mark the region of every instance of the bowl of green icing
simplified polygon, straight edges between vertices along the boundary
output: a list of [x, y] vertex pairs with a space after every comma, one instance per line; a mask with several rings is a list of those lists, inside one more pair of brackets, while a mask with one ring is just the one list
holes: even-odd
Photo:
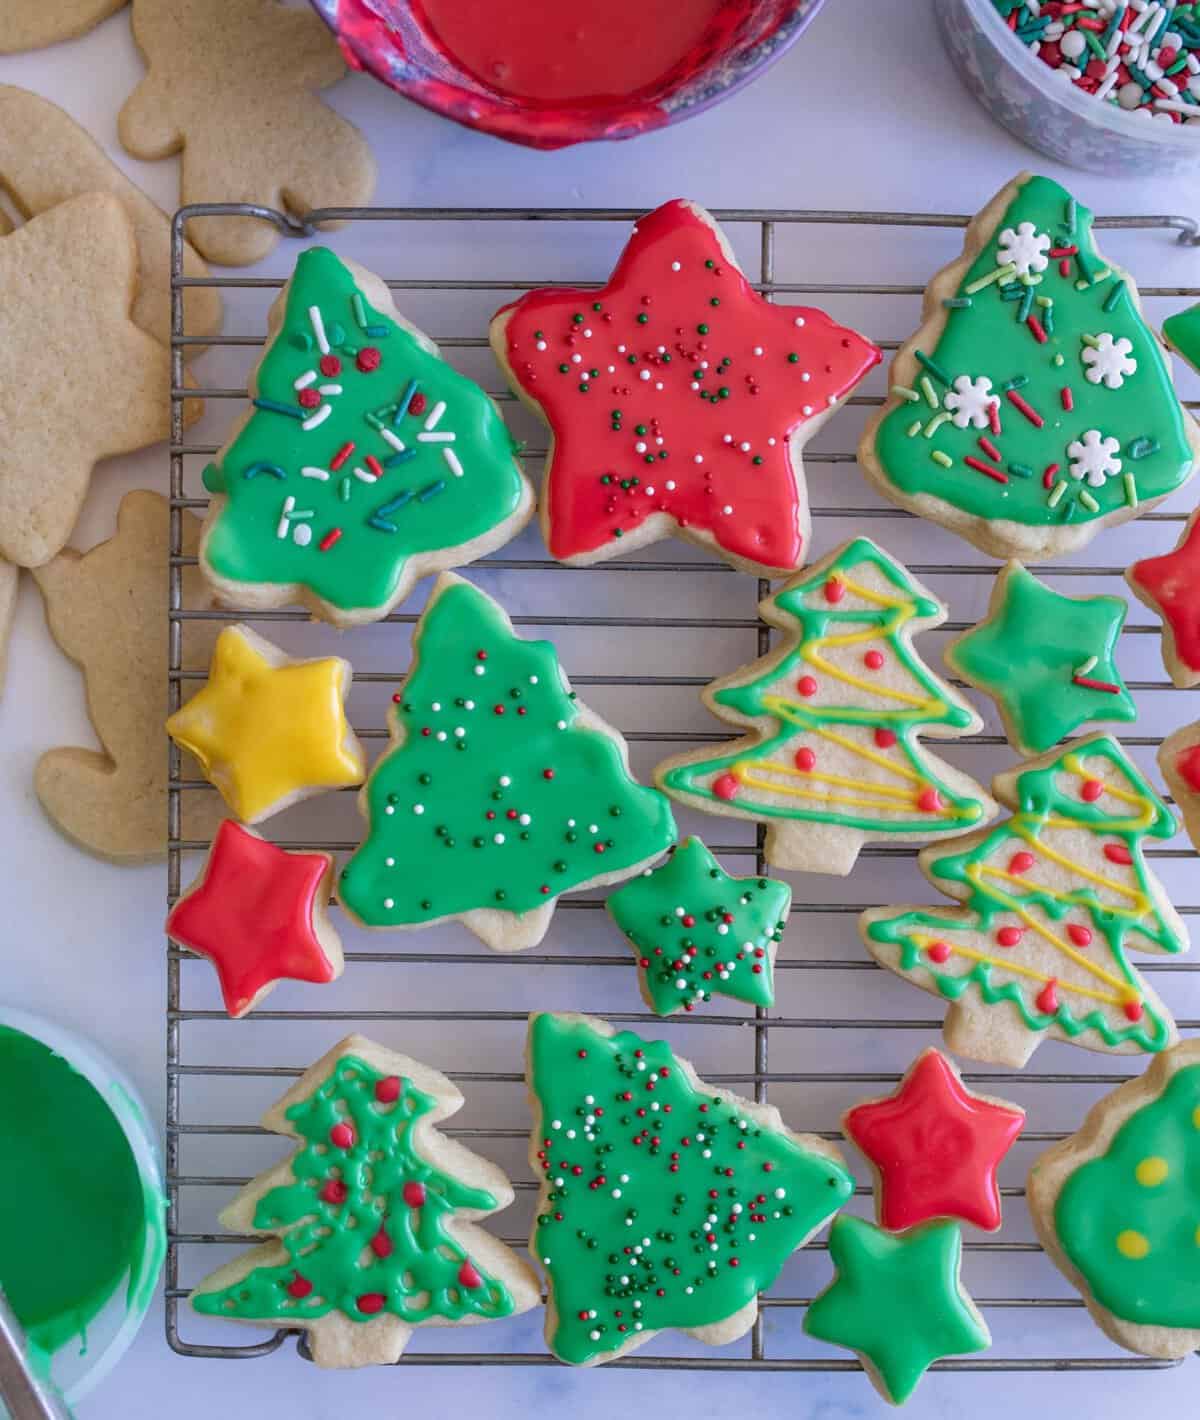
[[165, 1206], [159, 1162], [151, 1126], [134, 1089], [112, 1062], [79, 1036], [48, 1021], [0, 1006], [0, 1255], [0, 1284], [26, 1334], [35, 1370], [74, 1404], [103, 1378], [130, 1345], [148, 1309], [161, 1268], [166, 1245]]

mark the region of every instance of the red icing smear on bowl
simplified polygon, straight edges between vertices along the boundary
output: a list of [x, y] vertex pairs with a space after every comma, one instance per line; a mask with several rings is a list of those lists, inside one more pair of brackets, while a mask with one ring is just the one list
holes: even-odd
[[723, 5], [721, 0], [504, 0], [412, 0], [413, 16], [449, 60], [488, 87], [530, 104], [602, 104], [616, 97], [640, 97], [661, 93], [681, 73], [691, 73], [701, 55], [719, 47], [738, 21], [740, 7]]

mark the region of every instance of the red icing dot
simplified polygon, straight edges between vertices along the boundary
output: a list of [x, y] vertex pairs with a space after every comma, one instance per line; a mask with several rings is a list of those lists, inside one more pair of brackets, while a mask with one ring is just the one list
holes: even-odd
[[606, 850], [607, 845], [602, 842], [598, 842], [593, 845], [593, 851], [597, 854], [603, 854]]
[[1121, 865], [1131, 865], [1133, 860], [1129, 848], [1121, 843], [1110, 843], [1104, 845], [1104, 855], [1109, 862]]
[[403, 1201], [411, 1208], [418, 1208], [424, 1205], [426, 1198], [426, 1190], [423, 1183], [410, 1180], [404, 1184], [402, 1192]]
[[375, 1099], [381, 1103], [393, 1103], [398, 1099], [401, 1092], [401, 1082], [398, 1076], [392, 1075], [379, 1080], [375, 1087]]
[[379, 368], [382, 358], [381, 353], [376, 347], [365, 347], [357, 353], [356, 365], [359, 370], [366, 373], [372, 372]]
[[1036, 1003], [1038, 1010], [1047, 1015], [1052, 1015], [1059, 1009], [1059, 1005], [1056, 988], [1057, 983], [1055, 979], [1051, 979], [1037, 996]]
[[794, 757], [795, 766], [802, 771], [810, 771], [815, 766], [816, 760], [815, 752], [811, 748], [805, 747], [798, 750]]
[[1027, 872], [1036, 865], [1036, 859], [1033, 853], [1023, 850], [1014, 854], [1009, 863], [1008, 870], [1011, 874], [1019, 875]]
[[376, 1256], [383, 1258], [389, 1257], [395, 1248], [382, 1225], [378, 1232], [372, 1239], [370, 1245]]
[[542, 770], [543, 778], [547, 780], [552, 780], [555, 776], [555, 771], [550, 768]]
[[355, 1143], [355, 1135], [352, 1126], [344, 1122], [336, 1125], [330, 1130], [329, 1138], [331, 1144], [340, 1149], [348, 1149]]
[[917, 807], [924, 812], [935, 812], [941, 809], [943, 805], [941, 797], [937, 790], [932, 787], [928, 787], [919, 794], [917, 801]]
[[483, 1278], [468, 1258], [463, 1263], [458, 1272], [458, 1280], [465, 1288], [474, 1289], [482, 1285]]
[[805, 675], [798, 680], [796, 684], [796, 688], [799, 694], [807, 698], [815, 694], [818, 688], [818, 684], [815, 678], [809, 675]]
[[312, 1282], [296, 1273], [287, 1287], [287, 1291], [290, 1296], [297, 1299], [302, 1299], [310, 1295], [313, 1290]]
[[476, 652], [476, 659], [480, 661], [486, 661], [488, 658], [487, 652], [481, 649]]
[[1090, 929], [1080, 924], [1070, 923], [1067, 927], [1067, 934], [1074, 945], [1081, 948], [1089, 946], [1092, 940], [1092, 933]]
[[336, 355], [327, 354], [321, 357], [319, 364], [320, 371], [323, 375], [331, 377], [340, 374], [342, 367], [341, 361]]
[[942, 941], [931, 943], [926, 949], [929, 959], [936, 963], [944, 963], [952, 953], [949, 945]]
[[322, 1201], [336, 1205], [343, 1203], [346, 1199], [348, 1192], [346, 1185], [339, 1179], [331, 1179], [323, 1185], [319, 1195]]
[[687, 914], [682, 919], [682, 924], [686, 927], [691, 927], [695, 925], [695, 919], [693, 915]]
[[884, 663], [884, 657], [882, 653], [877, 650], [870, 650], [864, 656], [864, 663], [869, 669], [876, 670], [880, 669]]
[[1094, 802], [1100, 798], [1104, 791], [1104, 786], [1101, 781], [1094, 779], [1088, 779], [1083, 782], [1080, 790], [1081, 798], [1086, 802]]
[[896, 733], [890, 729], [884, 728], [877, 728], [874, 732], [874, 741], [877, 747], [884, 749], [894, 746], [897, 740]]
[[1017, 946], [1020, 942], [1022, 935], [1022, 929], [1014, 926], [1007, 926], [999, 929], [995, 937], [1000, 946], [1010, 948]]
[[1136, 1022], [1142, 1019], [1143, 1013], [1143, 1007], [1141, 1001], [1127, 1001], [1124, 1006], [1124, 1015], [1132, 1022]]
[[840, 602], [844, 597], [846, 588], [844, 583], [838, 579], [832, 578], [825, 583], [824, 592], [827, 601], [833, 604]]
[[299, 392], [298, 401], [301, 407], [310, 409], [314, 408], [320, 404], [322, 398], [318, 391], [309, 387]]
[[740, 787], [737, 777], [731, 773], [723, 773], [712, 783], [712, 791], [716, 797], [725, 800], [731, 800], [738, 794]]
[[386, 1303], [386, 1297], [381, 1293], [367, 1293], [358, 1297], [357, 1302], [358, 1309], [364, 1314], [371, 1315], [382, 1311]]

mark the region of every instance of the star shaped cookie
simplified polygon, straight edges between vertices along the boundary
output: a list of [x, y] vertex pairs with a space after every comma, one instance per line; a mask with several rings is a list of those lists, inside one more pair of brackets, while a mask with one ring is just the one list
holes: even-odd
[[551, 426], [552, 437], [541, 509], [544, 535], [553, 557], [568, 564], [588, 564], [653, 542], [673, 533], [713, 549], [740, 569], [774, 577], [794, 570], [807, 558], [810, 524], [801, 448], [882, 355], [869, 341], [813, 308], [771, 305], [753, 290], [712, 218], [694, 203], [676, 199], [640, 220], [609, 282], [601, 289], [532, 291], [493, 317], [492, 347], [516, 393]]
[[352, 676], [350, 664], [339, 658], [294, 660], [242, 624], [225, 628], [217, 639], [207, 685], [167, 721], [167, 733], [198, 760], [235, 815], [246, 823], [257, 823], [297, 801], [329, 789], [361, 784], [365, 774], [365, 755], [345, 716], [344, 702]]
[[862, 1150], [877, 1171], [877, 1218], [883, 1227], [896, 1232], [933, 1219], [958, 1219], [995, 1232], [1001, 1225], [1001, 1205], [996, 1173], [999, 1164], [1023, 1128], [1026, 1113], [1017, 1107], [970, 1092], [954, 1067], [938, 1050], [930, 1048], [918, 1057], [893, 1095], [857, 1105], [843, 1116], [843, 1132]]
[[4, 339], [0, 343], [0, 453], [0, 557], [24, 567], [38, 567], [60, 551], [70, 537], [97, 460], [153, 444], [168, 433], [169, 365], [161, 345], [130, 320], [138, 267], [137, 249], [130, 221], [118, 200], [109, 194], [87, 194], [58, 205], [0, 240], [0, 309], [3, 313]]
[[1164, 323], [1162, 333], [1167, 346], [1200, 372], [1200, 301], [1189, 308], [1170, 317]]
[[766, 877], [735, 878], [726, 873], [700, 838], [690, 837], [677, 847], [666, 862], [635, 877], [608, 898], [607, 909], [635, 952], [643, 998], [659, 1016], [692, 1010], [715, 994], [762, 1006], [774, 1004], [773, 965], [792, 899], [790, 886]]
[[1003, 568], [994, 585], [986, 618], [950, 643], [945, 650], [946, 663], [972, 686], [986, 693], [997, 702], [1010, 743], [1022, 755], [1042, 754], [1084, 724], [1101, 721], [1133, 721], [1138, 713], [1114, 663], [1115, 649], [1128, 610], [1124, 599], [1113, 596], [1068, 597], [1053, 590], [1014, 559]]
[[174, 940], [211, 961], [217, 973], [226, 1009], [234, 1019], [247, 1014], [282, 978], [326, 984], [341, 974], [343, 957], [340, 940], [327, 915], [334, 865], [330, 854], [285, 851], [233, 821], [225, 819], [219, 827], [202, 872], [180, 898], [166, 920], [166, 931]]
[[1134, 593], [1163, 620], [1163, 659], [1175, 685], [1185, 689], [1200, 683], [1200, 509], [1191, 515], [1175, 548], [1169, 553], [1135, 562], [1126, 572], [1126, 578]]
[[872, 1382], [888, 1402], [899, 1405], [908, 1399], [932, 1362], [945, 1357], [985, 1351], [991, 1344], [990, 1332], [959, 1280], [962, 1240], [957, 1224], [936, 1221], [902, 1234], [892, 1235], [857, 1217], [842, 1213], [833, 1221], [828, 1246], [836, 1271], [835, 1280], [812, 1303], [805, 1314], [804, 1329], [808, 1335], [857, 1352]]

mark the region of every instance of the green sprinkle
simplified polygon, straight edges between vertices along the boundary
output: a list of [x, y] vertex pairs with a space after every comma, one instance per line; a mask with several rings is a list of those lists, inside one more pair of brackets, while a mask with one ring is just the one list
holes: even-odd
[[928, 376], [922, 375], [920, 382], [920, 386], [927, 403], [931, 408], [936, 409], [940, 408], [940, 403], [933, 386]]
[[1125, 290], [1125, 283], [1123, 279], [1115, 283], [1108, 294], [1103, 304], [1103, 310], [1107, 313], [1113, 311]]
[[1003, 383], [1002, 388], [1006, 391], [1019, 390], [1025, 386], [1028, 382], [1028, 377], [1022, 374]]
[[908, 402], [919, 402], [920, 396], [917, 391], [909, 387], [898, 385], [892, 385], [890, 391], [891, 395], [902, 399]]
[[945, 468], [949, 468], [953, 467], [953, 460], [941, 450], [934, 449], [930, 453], [930, 458], [936, 463]]
[[1068, 232], [1073, 236], [1076, 230], [1077, 222], [1077, 201], [1072, 195], [1068, 200], [1066, 208], [1066, 220]]
[[1081, 245], [1075, 256], [1076, 262], [1084, 278], [1083, 283], [1077, 282], [1076, 289], [1085, 289], [1096, 280], [1095, 269], [1091, 264], [1091, 259]]
[[1087, 490], [1081, 490], [1078, 496], [1080, 503], [1090, 512], [1094, 513], [1099, 511], [1099, 505], [1093, 496]]
[[906, 429], [907, 436], [911, 438], [916, 436], [922, 429], [922, 421], [919, 418]]
[[1045, 295], [1038, 295], [1035, 300], [1039, 307], [1046, 309], [1052, 308], [1054, 303], [1053, 298]]
[[349, 477], [343, 477], [339, 485], [339, 497], [341, 502], [349, 502], [351, 494], [351, 485]]
[[975, 294], [994, 282], [1002, 279], [1006, 280], [1016, 275], [1016, 267], [1015, 263], [1009, 263], [975, 280], [964, 288], [964, 294], [969, 296]]
[[1139, 507], [1139, 500], [1137, 494], [1135, 480], [1133, 474], [1129, 472], [1125, 472], [1123, 476], [1123, 480], [1126, 502], [1129, 507], [1134, 508]]
[[1024, 324], [1028, 318], [1032, 310], [1034, 298], [1034, 291], [1032, 287], [1027, 287], [1020, 305], [1017, 315], [1018, 323]]
[[1055, 484], [1048, 501], [1050, 508], [1056, 507], [1059, 502], [1067, 491], [1067, 483], [1061, 480]]
[[1080, 338], [1084, 344], [1093, 348], [1098, 348], [1099, 344], [1098, 338], [1086, 333], [1081, 333]]
[[1007, 466], [1009, 472], [1016, 477], [1024, 479], [1033, 478], [1035, 470], [1032, 467], [1023, 463], [1014, 462]]
[[920, 364], [943, 385], [950, 387], [951, 383], [950, 379], [938, 364], [917, 348], [914, 353]]
[[1047, 335], [1053, 335], [1055, 326], [1054, 307], [1052, 300], [1046, 307], [1043, 319], [1043, 327]]
[[[1053, 362], [1056, 368], [1061, 368], [1065, 363], [1065, 358], [1060, 351], [1053, 356]], [[1048, 321], [1045, 328], [1049, 331], [1050, 326]]]
[[365, 310], [360, 292], [355, 291], [352, 295], [351, 300], [353, 312], [358, 325], [365, 331], [367, 326], [367, 322]]
[[945, 308], [950, 309], [963, 309], [970, 308], [973, 304], [970, 297], [962, 296], [964, 297], [945, 298], [942, 303]]
[[287, 513], [288, 518], [294, 521], [302, 521], [311, 520], [315, 515], [315, 510], [304, 510], [294, 508]]
[[949, 421], [952, 417], [950, 413], [943, 411], [934, 416], [924, 428], [924, 435], [927, 439], [932, 437], [935, 432], [945, 423]]
[[1157, 453], [1160, 448], [1159, 442], [1151, 436], [1147, 435], [1138, 437], [1127, 446], [1128, 456], [1134, 460], [1139, 460]]

